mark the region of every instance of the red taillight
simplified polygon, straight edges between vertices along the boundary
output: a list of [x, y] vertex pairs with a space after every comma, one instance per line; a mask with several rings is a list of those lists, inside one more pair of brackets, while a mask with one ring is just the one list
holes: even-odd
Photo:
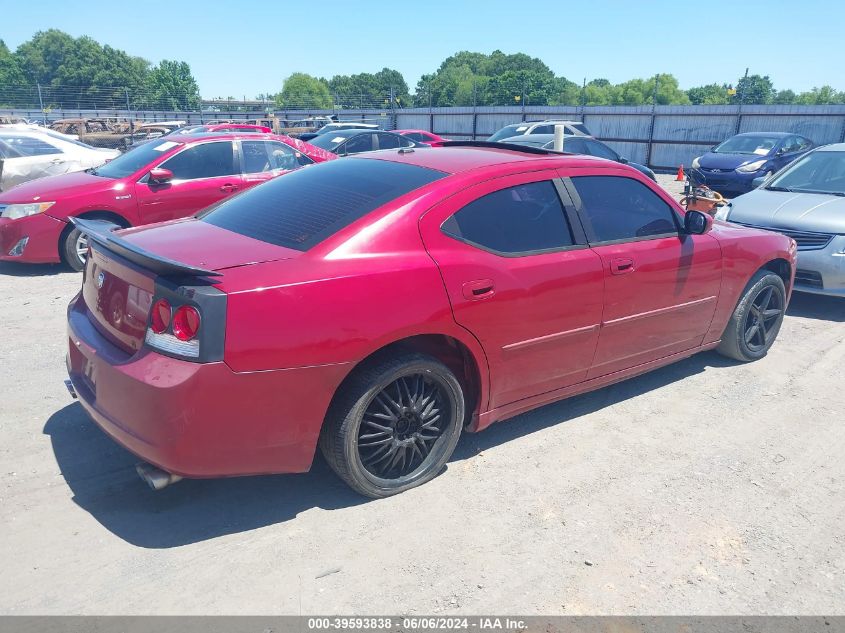
[[192, 339], [197, 335], [200, 325], [200, 314], [193, 306], [183, 305], [177, 309], [173, 316], [173, 322], [172, 327], [174, 336], [180, 340], [184, 341], [188, 341]]
[[168, 329], [171, 319], [171, 306], [167, 300], [163, 299], [159, 299], [152, 307], [151, 320], [151, 330], [157, 334], [162, 334]]

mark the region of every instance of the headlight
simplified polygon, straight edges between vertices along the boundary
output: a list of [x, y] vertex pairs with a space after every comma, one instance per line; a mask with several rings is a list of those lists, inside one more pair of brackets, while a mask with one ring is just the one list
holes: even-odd
[[21, 218], [41, 213], [45, 211], [55, 204], [55, 202], [40, 202], [42, 203], [16, 204], [7, 205], [2, 213], [2, 217], [13, 219]]
[[714, 219], [723, 221], [727, 221], [731, 210], [731, 203], [722, 206], [718, 208], [718, 209], [714, 215]]
[[757, 171], [761, 169], [768, 162], [764, 159], [755, 161], [739, 167], [735, 170], [742, 173], [752, 173]]
[[691, 167], [694, 169], [699, 169], [700, 167], [700, 157], [697, 157], [692, 160]]

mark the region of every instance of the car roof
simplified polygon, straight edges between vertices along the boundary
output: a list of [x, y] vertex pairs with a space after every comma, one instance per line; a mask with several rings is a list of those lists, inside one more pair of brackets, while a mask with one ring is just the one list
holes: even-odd
[[[351, 137], [359, 134], [366, 133], [378, 132], [382, 133], [386, 131], [375, 128], [348, 128], [346, 129], [342, 129], [332, 130], [331, 134], [335, 136], [342, 137]], [[390, 134], [393, 134], [393, 132], [386, 132]]]
[[796, 133], [786, 132], [747, 132], [738, 134], [735, 136], [752, 137], [768, 137], [781, 138], [789, 136], [802, 136]]
[[245, 140], [268, 139], [279, 140], [284, 142], [288, 137], [271, 133], [234, 133], [221, 131], [219, 132], [203, 132], [182, 134], [165, 138], [155, 139], [162, 142], [195, 143], [208, 140], [218, 140], [222, 139], [231, 140]]
[[526, 121], [523, 123], [532, 124], [547, 124], [551, 123], [566, 124], [581, 124], [584, 122], [576, 120], [556, 119], [545, 119], [543, 120]]
[[[499, 142], [505, 143], [512, 142], [522, 142], [527, 140], [531, 140], [539, 142], [546, 142], [554, 140], [555, 134], [544, 133], [542, 134], [536, 134], [518, 135], [499, 140]], [[582, 135], [570, 134], [564, 133], [564, 138], [592, 139], [594, 137]]]
[[455, 144], [447, 144], [441, 147], [412, 150], [385, 150], [358, 154], [345, 160], [389, 160], [436, 170], [451, 174], [498, 165], [549, 161], [549, 168], [568, 166], [593, 165], [597, 162], [608, 163], [605, 159], [581, 155], [570, 155], [520, 146], [508, 146], [494, 143], [473, 145]]
[[834, 143], [819, 147], [814, 151], [842, 152], [845, 152], [845, 143]]

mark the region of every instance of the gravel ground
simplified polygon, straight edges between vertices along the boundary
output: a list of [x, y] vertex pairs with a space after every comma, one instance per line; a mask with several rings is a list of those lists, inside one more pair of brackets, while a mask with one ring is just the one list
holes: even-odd
[[386, 500], [366, 501], [349, 492], [319, 459], [311, 474], [184, 482], [154, 494], [134, 475], [135, 458], [103, 436], [64, 389], [64, 308], [79, 286], [79, 276], [51, 267], [0, 266], [0, 313], [4, 329], [0, 368], [0, 607], [2, 614], [398, 613], [643, 614], [845, 614], [845, 472], [842, 412], [845, 408], [845, 300], [796, 295], [774, 350], [760, 362], [741, 366], [709, 352], [615, 386], [546, 407], [463, 438], [446, 472], [426, 486]]

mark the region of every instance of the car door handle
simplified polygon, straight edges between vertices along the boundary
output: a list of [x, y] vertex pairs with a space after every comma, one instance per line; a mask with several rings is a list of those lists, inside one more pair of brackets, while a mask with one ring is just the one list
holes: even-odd
[[469, 300], [479, 300], [491, 297], [495, 292], [495, 288], [493, 280], [489, 279], [482, 279], [465, 282], [462, 287], [463, 296]]
[[619, 275], [634, 272], [635, 268], [633, 259], [627, 258], [618, 258], [611, 260], [610, 267], [612, 274]]
[[234, 184], [230, 184], [229, 183], [222, 185], [220, 188], [221, 191], [228, 193], [238, 190], [239, 186]]
[[56, 159], [52, 159], [51, 162], [53, 164], [61, 164], [65, 162], [63, 159], [59, 158], [54, 158]]

